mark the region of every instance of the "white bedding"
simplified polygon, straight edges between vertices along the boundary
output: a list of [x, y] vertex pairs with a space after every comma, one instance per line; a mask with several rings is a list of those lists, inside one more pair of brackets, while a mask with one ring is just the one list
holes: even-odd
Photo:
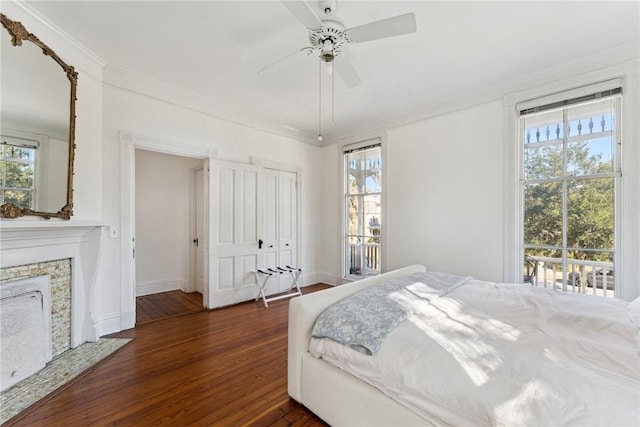
[[[629, 304], [622, 301], [583, 295], [564, 294], [550, 290], [519, 285], [497, 284], [470, 279], [450, 292], [419, 306], [412, 300], [401, 300], [412, 307], [413, 315], [392, 332], [373, 356], [368, 356], [328, 339], [311, 339], [310, 352], [366, 381], [431, 422], [456, 425], [577, 425], [581, 426], [602, 425], [640, 425], [640, 360], [637, 344], [640, 330], [629, 319]], [[429, 289], [416, 282], [411, 288], [417, 296]]]

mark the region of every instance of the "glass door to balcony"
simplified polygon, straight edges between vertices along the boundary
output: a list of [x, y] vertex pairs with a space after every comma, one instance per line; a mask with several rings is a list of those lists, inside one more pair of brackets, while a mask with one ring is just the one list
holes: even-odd
[[381, 233], [382, 222], [381, 209], [382, 186], [381, 181], [381, 146], [379, 144], [351, 151], [345, 152], [345, 172], [346, 176], [345, 201], [345, 276], [366, 276], [380, 273]]

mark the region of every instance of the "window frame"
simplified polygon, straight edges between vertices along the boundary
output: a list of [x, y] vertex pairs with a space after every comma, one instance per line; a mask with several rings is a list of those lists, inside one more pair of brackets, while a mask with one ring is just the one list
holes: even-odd
[[[386, 213], [384, 199], [384, 195], [386, 186], [385, 179], [385, 145], [382, 137], [375, 137], [348, 144], [343, 145], [339, 152], [341, 159], [342, 168], [341, 169], [342, 183], [341, 187], [342, 197], [340, 218], [342, 223], [340, 239], [342, 249], [340, 265], [341, 269], [341, 275], [344, 280], [350, 281], [357, 280], [382, 273], [385, 269], [386, 264], [384, 247], [386, 238]], [[381, 222], [380, 233], [377, 237], [380, 243], [378, 247], [380, 252], [379, 257], [379, 269], [378, 273], [361, 275], [353, 274], [348, 271], [349, 251], [348, 239], [350, 235], [348, 231], [348, 198], [354, 196], [363, 196], [376, 193], [380, 198], [380, 210]], [[380, 179], [382, 191], [373, 193], [366, 193], [349, 194], [348, 188], [349, 184], [348, 173], [347, 155], [354, 152], [363, 151], [372, 148], [379, 148], [381, 162], [380, 169], [381, 179]], [[363, 237], [367, 237], [366, 233], [363, 233]]]
[[[5, 134], [3, 130], [1, 146], [5, 147], [9, 146], [32, 149], [34, 150], [34, 157], [33, 162], [8, 161], [11, 163], [16, 163], [33, 164], [33, 174], [32, 185], [30, 189], [19, 188], [20, 191], [27, 191], [31, 193], [31, 205], [27, 208], [33, 210], [38, 210], [38, 193], [40, 185], [40, 172], [39, 168], [40, 164], [41, 149], [42, 145], [40, 140], [36, 138], [30, 138]], [[2, 174], [0, 177], [0, 204], [4, 204], [4, 190], [13, 188], [3, 186], [5, 182], [7, 159], [4, 154], [0, 154], [0, 161], [3, 165]]]
[[[604, 252], [611, 253], [613, 266], [612, 271], [619, 271], [618, 258], [620, 246], [620, 236], [621, 188], [622, 140], [623, 94], [621, 81], [614, 80], [545, 97], [516, 105], [517, 135], [516, 139], [518, 158], [518, 185], [519, 213], [517, 217], [518, 233], [518, 254], [521, 260], [517, 283], [522, 283], [527, 249], [543, 249], [556, 250], [561, 253], [561, 267], [563, 275], [561, 289], [567, 291], [570, 273], [568, 251], [583, 249], [587, 252]], [[569, 228], [568, 213], [568, 190], [572, 181], [608, 178], [613, 179], [614, 193], [614, 247], [610, 250], [599, 248], [575, 248], [568, 246], [567, 233]], [[614, 126], [611, 130], [613, 138], [613, 165], [611, 172], [591, 174], [571, 174], [569, 170], [567, 147], [577, 137], [569, 135], [568, 125], [570, 109], [604, 101], [610, 99], [615, 119]], [[560, 245], [544, 245], [528, 243], [524, 241], [525, 205], [526, 187], [530, 184], [545, 184], [548, 183], [557, 183], [561, 185], [562, 203], [562, 240]], [[526, 176], [525, 164], [527, 151], [525, 138], [526, 120], [540, 114], [560, 112], [562, 116], [562, 135], [559, 143], [549, 145], [559, 145], [562, 151], [562, 171], [560, 176], [531, 178]], [[618, 296], [620, 279], [618, 274], [613, 274], [614, 288], [612, 295], [606, 290], [602, 290], [606, 296]], [[591, 99], [582, 99], [581, 98], [588, 97], [595, 96]], [[614, 90], [609, 89], [613, 84]]]

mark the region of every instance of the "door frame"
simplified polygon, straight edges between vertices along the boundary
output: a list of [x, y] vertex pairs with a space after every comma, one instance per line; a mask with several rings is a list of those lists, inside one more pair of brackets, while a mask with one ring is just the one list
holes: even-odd
[[[192, 244], [187, 259], [189, 267], [188, 275], [189, 283], [186, 290], [188, 292], [197, 292], [197, 251], [201, 244], [205, 245], [204, 250], [206, 259], [208, 233], [209, 217], [208, 178], [203, 184], [203, 191], [202, 198], [203, 210], [202, 214], [203, 230], [201, 230], [202, 238], [202, 242], [199, 241], [197, 246]], [[189, 228], [191, 238], [196, 237], [197, 223], [197, 201], [196, 182], [198, 171], [203, 171], [203, 178], [207, 172], [204, 164], [191, 169], [189, 181], [190, 185], [190, 207], [191, 211]], [[203, 272], [205, 284], [208, 282], [208, 264], [204, 259]], [[204, 286], [203, 289], [203, 306], [206, 306], [204, 298]]]
[[[217, 156], [217, 152], [209, 147], [185, 144], [181, 142], [120, 130], [118, 133], [120, 145], [120, 178], [121, 201], [120, 218], [120, 244], [121, 248], [120, 259], [121, 271], [120, 324], [121, 331], [135, 327], [136, 313], [136, 281], [135, 276], [136, 268], [134, 255], [135, 245], [135, 149], [142, 149], [180, 156], [198, 158], [203, 160], [204, 166], [208, 172], [210, 160]], [[205, 280], [208, 280], [208, 267], [209, 259], [207, 242], [205, 248]], [[209, 228], [208, 207], [208, 200], [205, 204], [205, 219], [206, 227]], [[209, 194], [209, 175], [205, 180], [205, 197]], [[204, 302], [208, 301], [208, 295], [203, 295]], [[208, 294], [208, 285], [205, 284], [205, 294]]]

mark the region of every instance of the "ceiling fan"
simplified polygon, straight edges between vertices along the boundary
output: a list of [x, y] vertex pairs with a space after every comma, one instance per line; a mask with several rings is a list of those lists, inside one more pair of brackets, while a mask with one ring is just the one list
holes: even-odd
[[[309, 30], [309, 38], [310, 46], [298, 50], [264, 68], [260, 72], [264, 71], [300, 52], [304, 52], [308, 55], [318, 55], [329, 74], [333, 73], [334, 65], [337, 73], [348, 88], [354, 87], [361, 84], [361, 80], [351, 63], [344, 55], [344, 45], [359, 43], [416, 32], [417, 28], [414, 13], [408, 13], [358, 26], [348, 29], [341, 19], [333, 15], [337, 5], [335, 0], [320, 0], [319, 5], [324, 14], [321, 18], [315, 14], [305, 0], [281, 0], [282, 4]], [[334, 63], [335, 57], [341, 58]]]

